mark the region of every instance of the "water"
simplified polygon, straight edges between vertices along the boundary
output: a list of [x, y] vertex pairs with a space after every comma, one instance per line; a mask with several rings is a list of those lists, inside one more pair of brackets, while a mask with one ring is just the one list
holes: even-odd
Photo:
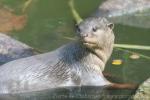
[[[71, 37], [72, 39], [75, 35], [74, 27], [75, 21], [74, 21], [69, 8], [68, 5], [68, 0], [34, 0], [28, 8], [26, 12], [28, 19], [27, 25], [22, 30], [18, 31], [13, 31], [11, 35], [15, 38], [29, 45], [42, 51], [43, 52], [47, 52], [53, 50], [70, 41], [72, 40], [66, 39], [66, 37]], [[129, 58], [130, 54], [126, 52], [115, 49], [112, 56], [108, 62], [106, 67], [105, 72], [108, 72], [117, 77], [118, 77], [118, 80], [114, 80], [112, 81], [121, 82], [125, 82], [140, 83], [150, 76], [150, 69], [149, 64], [150, 66], [150, 61], [147, 59], [142, 58], [135, 60]], [[115, 25], [115, 27], [114, 32], [116, 37], [115, 42], [116, 43], [137, 44], [146, 45], [150, 45], [149, 36], [150, 38], [150, 29], [137, 28], [135, 27], [120, 25]], [[99, 0], [76, 0], [75, 6], [76, 5], [77, 10], [83, 18], [87, 17], [97, 8], [101, 1]], [[23, 3], [27, 0], [1, 0], [0, 2], [2, 2], [6, 5], [13, 8], [16, 12], [17, 15], [22, 14], [21, 10]], [[113, 59], [120, 59], [124, 62], [120, 65], [113, 65], [111, 64]], [[148, 51], [136, 51], [136, 52], [144, 54], [148, 56], [150, 56], [150, 52]], [[134, 51], [136, 50], [131, 50]]]

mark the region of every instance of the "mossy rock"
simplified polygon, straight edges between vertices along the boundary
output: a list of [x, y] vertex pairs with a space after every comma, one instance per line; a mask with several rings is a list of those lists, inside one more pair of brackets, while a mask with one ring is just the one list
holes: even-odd
[[142, 84], [141, 84], [136, 92], [135, 97], [134, 95], [133, 100], [150, 100], [150, 78], [148, 79]]

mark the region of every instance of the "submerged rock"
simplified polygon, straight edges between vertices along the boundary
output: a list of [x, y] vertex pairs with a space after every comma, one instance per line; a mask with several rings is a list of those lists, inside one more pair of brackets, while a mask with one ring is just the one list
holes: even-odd
[[13, 10], [7, 7], [1, 7], [0, 5], [0, 32], [7, 32], [7, 33], [14, 30], [19, 30], [23, 29], [25, 25], [27, 20], [27, 16], [25, 15], [18, 15], [14, 14]]
[[115, 23], [119, 23], [120, 24], [133, 26], [138, 27], [146, 28], [150, 28], [150, 0], [108, 0], [106, 1], [101, 4], [96, 12], [95, 14], [94, 12], [94, 16], [102, 17], [106, 17], [111, 21]]
[[140, 86], [137, 91], [134, 97], [134, 100], [150, 100], [150, 78], [148, 79], [141, 85]]
[[35, 54], [35, 50], [34, 52], [33, 48], [30, 47], [25, 44], [18, 41], [14, 39], [13, 39], [10, 37], [1, 33], [0, 34], [0, 65], [2, 64], [10, 61], [13, 60], [20, 58], [31, 56]]

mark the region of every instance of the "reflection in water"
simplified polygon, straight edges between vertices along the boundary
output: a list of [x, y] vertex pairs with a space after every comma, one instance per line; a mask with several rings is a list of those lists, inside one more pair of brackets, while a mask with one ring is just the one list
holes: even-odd
[[[34, 92], [25, 93], [15, 94], [6, 94], [2, 95], [1, 93], [0, 98], [0, 99], [5, 100], [71, 100], [69, 99], [74, 100], [80, 100], [78, 99], [82, 100], [84, 99], [87, 100], [113, 100], [111, 99], [118, 100], [118, 99], [122, 100], [126, 99], [131, 96], [129, 95], [127, 95], [123, 94], [123, 96], [120, 92], [120, 90], [111, 90], [106, 88], [108, 87], [100, 87], [86, 86], [82, 87], [84, 86], [80, 87], [70, 87], [62, 88], [52, 89]], [[131, 91], [129, 90], [124, 90], [127, 91]]]

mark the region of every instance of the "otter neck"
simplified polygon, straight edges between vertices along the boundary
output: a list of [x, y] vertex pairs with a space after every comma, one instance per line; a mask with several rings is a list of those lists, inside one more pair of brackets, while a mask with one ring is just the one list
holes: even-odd
[[104, 53], [100, 51], [97, 51], [95, 52], [89, 49], [80, 42], [76, 42], [75, 44], [76, 46], [74, 47], [79, 48], [74, 51], [79, 53], [76, 53], [79, 55], [74, 55], [75, 58], [76, 56], [78, 60], [82, 62], [80, 63], [82, 63], [88, 67], [90, 67], [94, 70], [95, 68], [96, 71], [100, 70], [98, 71], [103, 71], [105, 66], [106, 60], [105, 55], [103, 55]]

